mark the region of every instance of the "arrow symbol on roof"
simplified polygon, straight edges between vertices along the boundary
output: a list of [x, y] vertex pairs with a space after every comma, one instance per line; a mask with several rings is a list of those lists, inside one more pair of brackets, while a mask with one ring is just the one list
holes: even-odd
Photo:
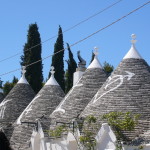
[[114, 87], [113, 87], [109, 90], [105, 92], [101, 95], [98, 97], [98, 91], [94, 98], [93, 103], [97, 102], [99, 99], [108, 93], [115, 90], [123, 84], [125, 78], [127, 78], [128, 81], [131, 80], [131, 79], [135, 74], [131, 72], [127, 71], [124, 71], [128, 74], [124, 75], [116, 75], [112, 77], [110, 77], [108, 78], [108, 82], [104, 88], [106, 90], [115, 83], [119, 81], [120, 81], [119, 84], [118, 84]]
[[124, 71], [129, 74], [125, 76], [129, 77], [126, 79], [129, 80], [135, 75], [135, 74], [128, 71]]

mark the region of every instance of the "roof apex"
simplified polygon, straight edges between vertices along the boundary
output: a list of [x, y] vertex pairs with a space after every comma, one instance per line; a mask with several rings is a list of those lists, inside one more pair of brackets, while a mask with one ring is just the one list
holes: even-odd
[[23, 83], [24, 84], [29, 84], [24, 75], [25, 74], [23, 74], [19, 81], [18, 80], [17, 84]]
[[136, 49], [135, 47], [136, 46], [132, 44], [131, 48], [130, 49], [123, 59], [133, 58], [134, 59], [143, 59]]
[[24, 66], [22, 66], [22, 76], [18, 82], [17, 83], [17, 84], [21, 83], [25, 84], [29, 84], [26, 79], [25, 77], [26, 67]]
[[55, 79], [54, 76], [55, 70], [54, 72], [54, 68], [55, 67], [51, 66], [51, 76], [48, 81], [47, 81], [45, 85], [55, 85], [59, 86], [59, 85]]
[[56, 81], [53, 74], [52, 74], [48, 81], [47, 81], [45, 85], [55, 85], [59, 86], [58, 82]]
[[130, 49], [123, 59], [133, 58], [134, 59], [142, 59], [141, 55], [140, 55], [136, 49], [135, 45], [136, 41], [135, 38], [136, 40], [136, 35], [134, 34], [131, 35], [132, 38], [131, 42], [132, 44]]
[[99, 61], [97, 55], [98, 57], [98, 48], [96, 47], [94, 47], [95, 50], [94, 55], [95, 55], [93, 60], [90, 65], [89, 65], [87, 69], [94, 68], [102, 68], [102, 67]]

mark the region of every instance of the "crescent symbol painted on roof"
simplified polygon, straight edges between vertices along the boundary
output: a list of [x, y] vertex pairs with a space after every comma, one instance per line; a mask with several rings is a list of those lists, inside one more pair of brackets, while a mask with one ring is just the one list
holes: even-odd
[[60, 104], [56, 109], [57, 110], [54, 110], [52, 114], [56, 113], [57, 112], [63, 112], [60, 114], [64, 114], [65, 113], [65, 109], [62, 108], [62, 106], [71, 93], [75, 87], [80, 87], [84, 85], [82, 84], [78, 84], [77, 82], [72, 88], [70, 91], [63, 100]]

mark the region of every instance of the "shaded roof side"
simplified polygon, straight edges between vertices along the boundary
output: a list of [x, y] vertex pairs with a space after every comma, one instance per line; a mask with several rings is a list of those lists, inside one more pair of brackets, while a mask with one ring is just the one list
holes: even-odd
[[[63, 98], [64, 97], [64, 93], [60, 87], [61, 86], [51, 85], [45, 85], [36, 96], [24, 111], [19, 117], [16, 122], [17, 123], [19, 118], [20, 120], [20, 122], [37, 122], [37, 119], [40, 119], [44, 114], [44, 117], [49, 118], [49, 116]], [[29, 127], [27, 130], [27, 124], [16, 124], [11, 138], [12, 143], [16, 143], [17, 144], [13, 146], [17, 147], [19, 146], [21, 147], [20, 150], [23, 150], [27, 148], [27, 147], [29, 148], [27, 143], [25, 142], [30, 140], [33, 128]], [[49, 123], [51, 123], [47, 121], [46, 123], [45, 121], [45, 126], [49, 126]], [[19, 132], [19, 136], [18, 134]]]
[[44, 115], [45, 117], [49, 117], [49, 116], [52, 112], [58, 105], [62, 99], [63, 99], [65, 95], [60, 86], [51, 85], [47, 85], [42, 88], [42, 89], [36, 96], [29, 105], [28, 110], [25, 110], [23, 115], [21, 119], [19, 120], [24, 121], [31, 121], [33, 122], [38, 118], [42, 117]]
[[31, 87], [27, 84], [16, 84], [16, 85], [10, 92], [2, 102], [0, 105], [0, 109], [2, 109], [4, 106], [5, 108], [3, 116], [3, 119], [8, 120], [8, 119], [15, 120], [16, 120], [16, 116], [17, 118], [24, 109], [31, 101], [35, 95], [35, 94]]
[[[26, 125], [28, 124], [16, 125], [15, 123], [14, 128], [14, 130], [12, 136], [10, 140], [11, 148], [12, 146], [13, 150], [19, 150], [17, 149], [22, 150], [27, 150], [31, 145], [31, 137], [33, 130], [35, 127], [34, 125]], [[23, 135], [22, 133], [23, 131]]]
[[119, 65], [117, 68], [107, 80], [94, 97], [84, 110], [81, 115], [83, 117], [87, 116], [91, 114], [92, 114], [98, 117], [99, 116], [109, 112], [115, 111], [119, 111], [123, 112], [132, 111], [130, 112], [141, 114], [141, 119], [144, 120], [149, 120], [150, 118], [150, 72], [148, 64], [142, 59], [123, 59], [123, 60]]
[[17, 118], [18, 118], [21, 113], [30, 102], [33, 98], [35, 96], [34, 92], [30, 86], [29, 84], [23, 84], [19, 83], [21, 84], [16, 84], [15, 86], [9, 93], [6, 97], [0, 104], [0, 127], [2, 127], [5, 132], [5, 129], [8, 130], [7, 128], [7, 124], [9, 125], [14, 123]]
[[102, 85], [105, 81], [106, 79], [106, 75], [102, 69], [98, 68], [90, 68], [92, 69], [87, 69], [81, 78], [76, 85], [75, 84], [65, 97], [60, 104], [51, 115], [50, 118], [52, 119], [52, 123], [55, 124], [56, 121], [59, 121], [66, 122], [75, 117], [77, 117], [89, 102], [94, 95], [97, 91]]

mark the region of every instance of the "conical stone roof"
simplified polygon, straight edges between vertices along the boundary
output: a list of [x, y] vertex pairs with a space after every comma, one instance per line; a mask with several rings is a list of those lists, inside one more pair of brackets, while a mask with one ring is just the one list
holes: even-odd
[[[138, 135], [143, 134], [143, 132], [141, 131], [147, 132], [145, 131], [149, 129], [148, 124], [150, 123], [146, 123], [144, 122], [149, 122], [150, 118], [150, 71], [149, 66], [146, 62], [139, 54], [135, 48], [134, 43], [135, 43], [135, 39], [133, 39], [131, 48], [127, 54], [121, 62], [117, 68], [106, 81], [103, 85], [98, 91], [94, 97], [87, 106], [84, 110], [80, 116], [85, 117], [89, 115], [93, 115], [97, 117], [101, 116], [106, 113], [110, 112], [115, 111], [127, 112], [128, 111], [139, 114], [141, 115], [140, 120], [141, 118], [139, 130], [135, 131], [137, 132], [128, 135], [134, 138]], [[99, 128], [102, 122], [98, 123]]]
[[50, 116], [52, 125], [53, 123], [54, 125], [57, 121], [66, 123], [67, 122], [71, 121], [73, 119], [78, 116], [98, 90], [106, 80], [107, 77], [106, 74], [101, 67], [97, 57], [97, 53], [95, 53], [95, 58], [82, 76], [79, 80], [72, 88], [65, 97], [60, 104]]
[[[33, 129], [33, 125], [31, 124], [30, 123], [28, 127], [28, 123], [21, 123], [23, 122], [36, 123], [38, 119], [39, 119], [44, 116], [44, 118], [47, 118], [47, 121], [45, 121], [45, 119], [43, 119], [40, 121], [44, 120], [44, 127], [44, 129], [46, 125], [48, 130], [50, 123], [49, 116], [52, 112], [58, 105], [65, 95], [61, 88], [55, 79], [53, 73], [54, 75], [54, 71], [52, 68], [51, 74], [52, 74], [50, 78], [45, 85], [39, 92], [31, 102], [22, 113], [17, 120], [15, 126], [11, 139], [11, 142], [13, 146], [14, 150], [17, 150], [19, 146], [20, 148], [20, 150], [24, 150], [29, 148], [29, 145]], [[15, 145], [13, 144], [14, 142], [15, 144]]]
[[[31, 101], [35, 95], [34, 91], [32, 89], [28, 83], [26, 82], [20, 82], [19, 83], [20, 79], [17, 84], [15, 86], [9, 93], [6, 97], [0, 104], [0, 128], [2, 128], [7, 137], [10, 138], [13, 130], [12, 124], [13, 124], [22, 112]], [[21, 78], [22, 80], [22, 77]]]

